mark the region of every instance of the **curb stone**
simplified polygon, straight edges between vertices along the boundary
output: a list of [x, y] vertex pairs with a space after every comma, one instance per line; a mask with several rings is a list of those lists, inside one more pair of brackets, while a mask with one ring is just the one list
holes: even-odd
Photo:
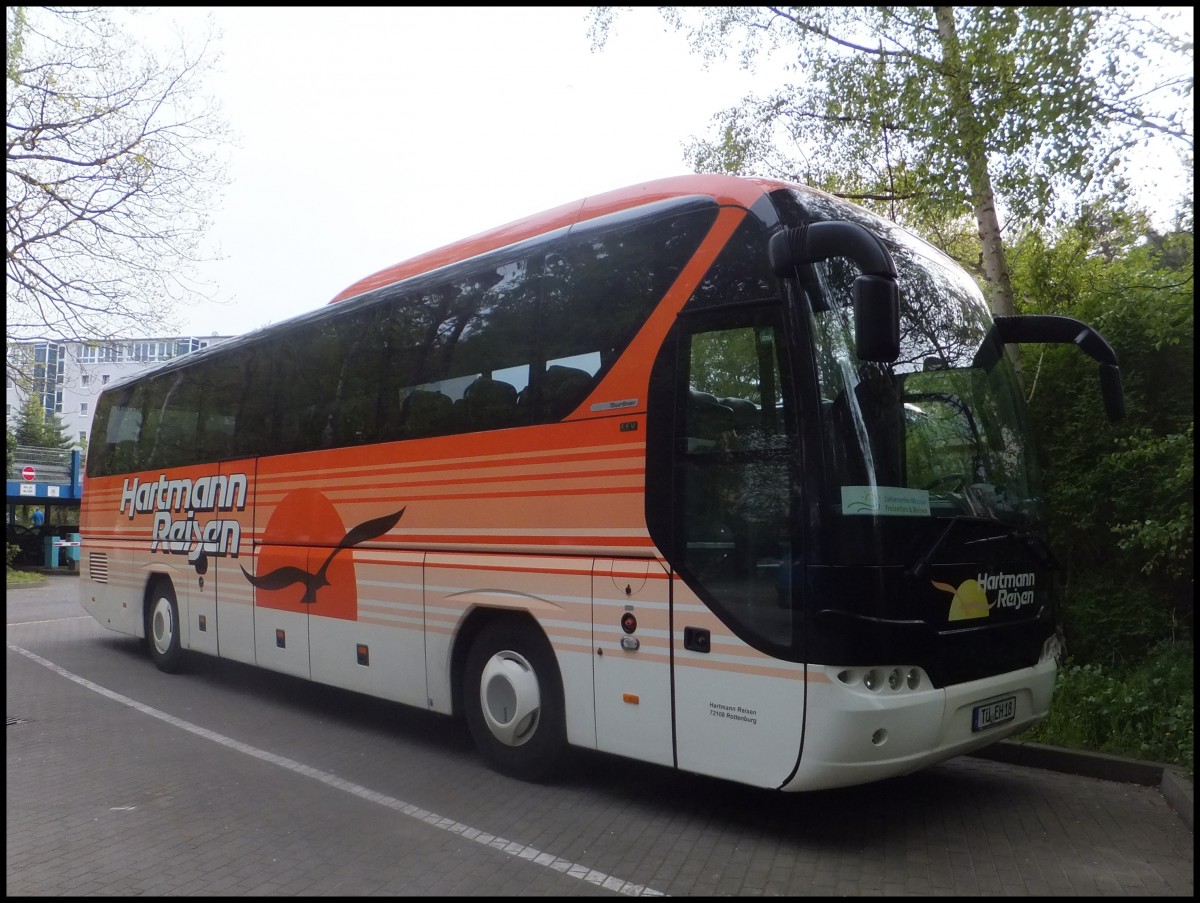
[[1194, 831], [1193, 823], [1194, 803], [1193, 797], [1194, 791], [1193, 782], [1183, 773], [1169, 767], [1164, 770], [1162, 785], [1162, 791], [1169, 804], [1178, 812], [1190, 831]]
[[1193, 823], [1194, 817], [1193, 780], [1174, 766], [1105, 754], [1054, 747], [1026, 741], [1003, 740], [970, 754], [974, 756], [1001, 762], [1118, 782], [1159, 787], [1169, 805], [1177, 812], [1189, 830], [1194, 831]]

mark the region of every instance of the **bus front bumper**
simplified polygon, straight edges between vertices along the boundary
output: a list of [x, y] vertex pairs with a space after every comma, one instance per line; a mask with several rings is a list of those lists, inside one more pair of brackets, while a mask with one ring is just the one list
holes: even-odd
[[[1047, 717], [1055, 683], [1056, 665], [1053, 655], [1046, 655], [1036, 666], [944, 688], [910, 689], [905, 684], [894, 690], [885, 680], [873, 690], [852, 675], [865, 670], [821, 666], [809, 669], [817, 672], [817, 680], [810, 679], [803, 746], [798, 770], [780, 790], [812, 790], [849, 786], [911, 773], [946, 759], [974, 751], [1029, 728]], [[869, 669], [886, 676], [892, 668]]]

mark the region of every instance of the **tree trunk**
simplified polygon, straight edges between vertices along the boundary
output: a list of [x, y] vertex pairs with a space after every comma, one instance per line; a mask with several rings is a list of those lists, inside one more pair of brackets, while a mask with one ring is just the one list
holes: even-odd
[[[987, 147], [981, 126], [975, 117], [969, 86], [970, 74], [964, 71], [952, 7], [936, 7], [936, 13], [939, 38], [943, 53], [944, 74], [953, 104], [967, 169], [972, 199], [982, 250], [982, 260], [987, 300], [994, 315], [1011, 316], [1016, 314], [1013, 294], [988, 166]], [[1019, 348], [1015, 344], [1005, 347], [1020, 375]]]

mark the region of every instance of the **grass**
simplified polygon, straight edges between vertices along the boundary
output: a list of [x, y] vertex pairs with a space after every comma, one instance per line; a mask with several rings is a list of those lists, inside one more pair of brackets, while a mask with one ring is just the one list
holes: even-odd
[[1073, 749], [1079, 749], [1179, 766], [1192, 776], [1194, 765], [1194, 649], [1189, 641], [1162, 644], [1144, 661], [1133, 668], [1119, 669], [1093, 665], [1068, 665], [1061, 669], [1048, 720], [1021, 735], [1019, 739]]
[[33, 572], [17, 570], [10, 567], [6, 567], [6, 587], [13, 587], [30, 586], [43, 582], [46, 578], [41, 574]]

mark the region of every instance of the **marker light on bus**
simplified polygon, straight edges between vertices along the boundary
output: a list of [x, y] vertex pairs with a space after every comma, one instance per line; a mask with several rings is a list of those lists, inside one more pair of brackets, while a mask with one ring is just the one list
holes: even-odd
[[837, 675], [838, 680], [849, 687], [861, 683], [864, 688], [873, 692], [881, 691], [886, 681], [887, 688], [894, 692], [899, 692], [904, 690], [915, 691], [921, 688], [925, 682], [925, 675], [921, 668], [900, 666], [885, 670], [880, 668], [850, 668], [841, 670]]

